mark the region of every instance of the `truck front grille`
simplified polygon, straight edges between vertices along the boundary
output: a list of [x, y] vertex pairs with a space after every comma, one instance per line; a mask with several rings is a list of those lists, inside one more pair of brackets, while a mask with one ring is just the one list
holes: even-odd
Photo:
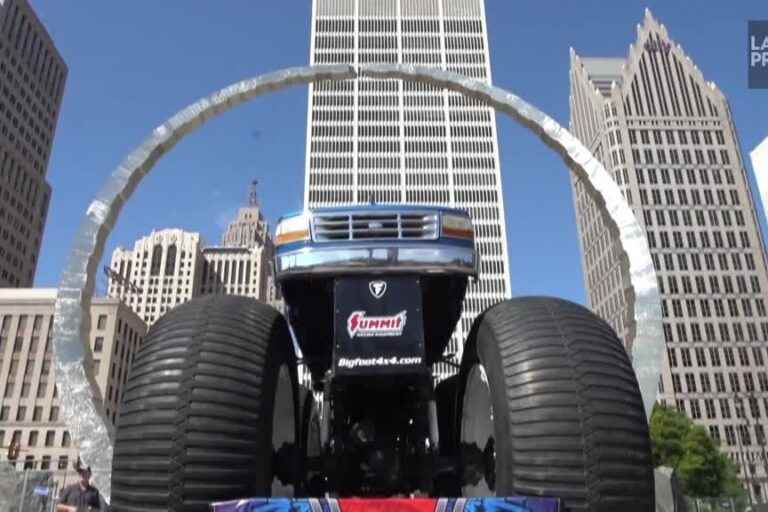
[[403, 212], [399, 213], [381, 212], [361, 212], [352, 214], [340, 213], [314, 214], [313, 219], [313, 239], [318, 242], [327, 242], [345, 240], [378, 240], [401, 239], [437, 239], [438, 227], [437, 213], [428, 212]]

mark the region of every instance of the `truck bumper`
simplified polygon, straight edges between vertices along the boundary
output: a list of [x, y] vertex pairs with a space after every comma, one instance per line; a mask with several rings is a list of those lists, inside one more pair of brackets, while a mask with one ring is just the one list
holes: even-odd
[[471, 276], [477, 275], [477, 262], [473, 245], [426, 243], [417, 245], [384, 246], [380, 245], [348, 245], [344, 247], [334, 246], [323, 247], [319, 244], [308, 246], [278, 249], [275, 259], [278, 279], [290, 277], [353, 274], [417, 273], [424, 274], [457, 274]]

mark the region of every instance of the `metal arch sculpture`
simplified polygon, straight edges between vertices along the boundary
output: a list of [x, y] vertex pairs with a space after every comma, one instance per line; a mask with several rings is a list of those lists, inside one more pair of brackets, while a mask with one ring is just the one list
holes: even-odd
[[631, 277], [636, 335], [633, 347], [633, 362], [648, 415], [655, 399], [664, 345], [662, 336], [660, 299], [653, 265], [643, 231], [610, 175], [595, 157], [571, 134], [550, 117], [510, 92], [455, 73], [432, 68], [394, 64], [365, 66], [358, 69], [345, 65], [312, 66], [288, 68], [239, 82], [201, 99], [180, 111], [161, 125], [115, 169], [89, 206], [80, 226], [58, 288], [53, 333], [56, 378], [63, 416], [80, 448], [83, 460], [94, 468], [94, 481], [109, 500], [112, 453], [112, 430], [103, 413], [101, 393], [87, 368], [92, 365], [89, 343], [90, 309], [96, 272], [105, 244], [122, 208], [142, 179], [162, 156], [173, 148], [177, 142], [210, 118], [233, 108], [257, 96], [291, 86], [326, 80], [339, 80], [361, 77], [398, 79], [424, 82], [475, 98], [507, 114], [529, 129], [560, 155], [570, 169], [579, 177], [608, 220], [609, 228], [621, 241], [621, 264]]

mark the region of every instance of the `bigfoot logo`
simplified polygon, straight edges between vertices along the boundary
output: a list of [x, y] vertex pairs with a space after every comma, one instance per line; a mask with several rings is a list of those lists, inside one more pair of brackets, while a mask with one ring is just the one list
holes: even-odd
[[406, 312], [405, 310], [391, 316], [375, 316], [367, 317], [365, 311], [355, 311], [351, 313], [347, 321], [347, 328], [350, 338], [359, 337], [380, 337], [401, 336], [406, 323]]

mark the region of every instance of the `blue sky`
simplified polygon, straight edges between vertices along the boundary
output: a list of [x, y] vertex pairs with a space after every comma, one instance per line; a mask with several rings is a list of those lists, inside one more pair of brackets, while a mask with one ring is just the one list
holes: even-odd
[[[191, 102], [233, 82], [268, 71], [308, 63], [310, 1], [302, 0], [266, 1], [262, 0], [126, 2], [31, 0], [69, 66], [69, 76], [48, 173], [53, 193], [35, 286], [56, 286], [81, 218], [89, 202], [114, 168], [154, 127]], [[702, 70], [707, 79], [715, 81], [730, 100], [748, 166], [748, 152], [768, 134], [768, 90], [747, 90], [747, 19], [768, 19], [768, 4], [763, 0], [725, 3], [720, 1], [695, 2], [607, 2], [594, 0], [574, 2], [486, 0], [494, 83], [515, 92], [566, 125], [568, 121], [568, 47], [585, 56], [625, 56], [647, 6]], [[178, 227], [201, 232], [208, 243], [218, 243], [222, 227], [246, 197], [247, 184], [253, 177], [261, 181], [261, 201], [271, 222], [283, 213], [302, 207], [306, 113], [306, 88], [296, 88], [260, 98], [209, 122], [162, 159], [127, 204], [107, 245], [107, 259], [116, 245], [132, 246], [134, 240], [155, 228]], [[507, 118], [498, 118], [513, 294], [553, 294], [584, 303], [585, 299], [570, 188], [566, 169], [550, 150]]]

